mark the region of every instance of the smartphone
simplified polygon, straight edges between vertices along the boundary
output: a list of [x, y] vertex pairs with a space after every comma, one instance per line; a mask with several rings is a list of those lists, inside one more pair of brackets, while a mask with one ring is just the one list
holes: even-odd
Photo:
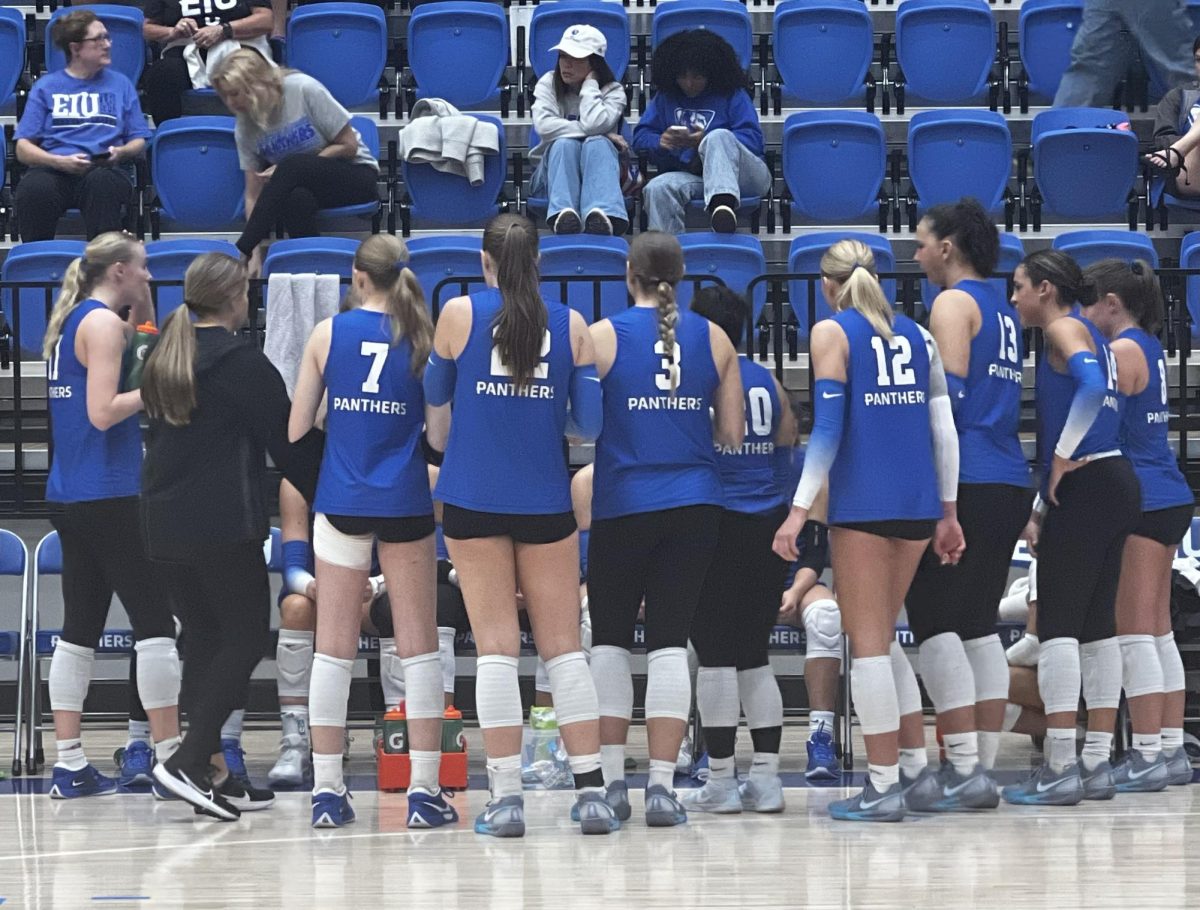
[[106, 152], [95, 153], [90, 156], [92, 162], [99, 164], [108, 162], [111, 158], [111, 153], [106, 151]]
[[675, 125], [668, 127], [667, 132], [678, 133], [686, 135], [690, 133], [687, 127], [679, 125]]

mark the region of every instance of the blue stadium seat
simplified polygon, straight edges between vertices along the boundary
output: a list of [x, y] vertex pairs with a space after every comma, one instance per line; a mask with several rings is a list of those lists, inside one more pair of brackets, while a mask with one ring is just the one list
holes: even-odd
[[[381, 202], [377, 199], [370, 202], [348, 205], [320, 210], [318, 214], [321, 221], [328, 222], [348, 218], [369, 218], [372, 222], [372, 233], [378, 233], [380, 228]], [[376, 123], [368, 117], [360, 116], [351, 116], [351, 124], [359, 133], [364, 143], [375, 159], [381, 163], [381, 175], [387, 174], [387, 166], [381, 159], [380, 137]]]
[[1024, 0], [1019, 13], [1019, 48], [1024, 72], [1020, 82], [1022, 112], [1028, 109], [1028, 93], [1032, 93], [1040, 99], [1047, 102], [1053, 99], [1063, 75], [1069, 64], [1071, 47], [1080, 28], [1084, 4], [1083, 0]]
[[[1000, 252], [996, 272], [1004, 274], [1013, 273], [1025, 255], [1024, 246], [1019, 236], [1012, 233], [1000, 232]], [[921, 300], [926, 310], [931, 309], [933, 301], [939, 291], [926, 279], [921, 280]], [[992, 283], [996, 286], [998, 292], [1005, 300], [1010, 297], [1007, 279], [992, 279]]]
[[[1200, 275], [1188, 277], [1186, 283], [1186, 305], [1192, 322], [1191, 330], [1193, 339], [1200, 338]], [[1186, 235], [1183, 239], [1180, 252], [1180, 267], [1184, 269], [1195, 269], [1200, 268], [1200, 232], [1193, 232]]]
[[631, 40], [629, 19], [623, 6], [604, 0], [560, 0], [536, 5], [530, 22], [528, 40], [528, 57], [535, 77], [540, 78], [543, 74], [552, 70], [557, 64], [558, 52], [550, 50], [561, 38], [566, 29], [575, 24], [587, 24], [599, 29], [607, 40], [605, 59], [619, 82], [623, 79], [629, 64]]
[[174, 222], [194, 230], [230, 230], [230, 225], [243, 217], [245, 181], [240, 167], [234, 135], [234, 118], [209, 116], [178, 118], [167, 122], [157, 129], [150, 146], [151, 177], [159, 204], [151, 210], [153, 237], [158, 237], [158, 207]]
[[24, 725], [24, 709], [29, 667], [29, 651], [25, 646], [29, 608], [30, 562], [28, 550], [20, 537], [8, 530], [0, 530], [0, 575], [20, 578], [20, 625], [17, 631], [0, 633], [0, 657], [18, 661], [18, 689], [14, 727], [13, 756], [13, 773], [19, 775], [21, 768], [20, 744]]
[[[499, 153], [485, 157], [484, 182], [478, 187], [471, 187], [463, 177], [441, 172], [427, 164], [402, 163], [402, 178], [411, 202], [411, 209], [401, 209], [407, 235], [409, 220], [413, 218], [441, 225], [464, 226], [481, 223], [498, 212], [498, 199], [507, 175], [507, 150], [504, 126], [498, 118], [480, 114], [477, 118], [493, 123], [499, 131]], [[454, 3], [438, 3], [418, 8], [417, 12], [429, 8], [460, 4]]]
[[24, 69], [25, 57], [26, 29], [23, 16], [19, 11], [6, 7], [0, 7], [0, 107], [7, 105], [11, 100]]
[[[856, 239], [868, 246], [874, 254], [877, 270], [881, 273], [895, 272], [895, 257], [888, 239], [878, 234], [837, 232], [825, 232], [802, 235], [794, 239], [789, 250], [788, 271], [792, 273], [815, 274], [820, 272], [819, 263], [826, 250], [836, 242], [843, 239]], [[789, 301], [798, 323], [798, 334], [801, 339], [807, 339], [811, 327], [809, 323], [809, 283], [805, 280], [789, 281]], [[812, 285], [816, 288], [815, 320], [819, 321], [832, 316], [832, 311], [820, 287], [820, 282], [817, 278]], [[885, 295], [889, 300], [896, 301], [896, 280], [886, 278], [882, 283]]]
[[1143, 233], [1119, 230], [1082, 230], [1060, 234], [1054, 239], [1052, 247], [1071, 255], [1082, 269], [1104, 258], [1116, 258], [1129, 262], [1139, 258], [1149, 261], [1156, 270], [1159, 264], [1157, 253], [1150, 238]]
[[[1129, 196], [1138, 174], [1138, 138], [1128, 127], [1128, 118], [1124, 113], [1104, 108], [1059, 108], [1040, 113], [1034, 118], [1031, 137], [1033, 169], [1040, 200], [1033, 198], [1034, 229], [1040, 227], [1040, 205], [1061, 216], [1091, 219], [1110, 218], [1127, 210]], [[1136, 208], [1130, 217], [1136, 221]]]
[[990, 212], [996, 212], [1003, 206], [1012, 164], [1012, 140], [1005, 117], [997, 112], [978, 110], [939, 110], [916, 113], [910, 121], [907, 144], [908, 168], [915, 196], [910, 207], [910, 228], [915, 229], [916, 215], [933, 205], [953, 202], [964, 196], [973, 196]]
[[360, 244], [359, 239], [338, 237], [308, 237], [283, 239], [270, 245], [265, 258], [262, 272], [263, 278], [269, 278], [272, 273], [300, 273], [335, 274], [347, 282], [350, 278], [354, 256]]
[[503, 6], [469, 0], [442, 0], [442, 2], [424, 4], [414, 10], [409, 20], [407, 50], [411, 74], [416, 83], [416, 98], [441, 98], [461, 109], [496, 109], [499, 105], [499, 86], [509, 59], [509, 27]]
[[[407, 241], [410, 257], [408, 266], [415, 274], [425, 294], [427, 303], [433, 310], [435, 289], [442, 280], [458, 277], [480, 277], [482, 273], [480, 236], [448, 235], [412, 238]], [[459, 284], [450, 282], [437, 291], [437, 311], [448, 300], [460, 295], [464, 292]], [[467, 291], [471, 292], [483, 288], [482, 282], [468, 284]]]
[[[629, 304], [625, 279], [628, 245], [624, 238], [580, 234], [560, 236], [549, 235], [541, 237], [539, 270], [542, 276], [541, 291], [544, 298], [564, 302], [581, 313], [587, 323], [595, 321], [595, 291], [599, 288], [600, 318], [608, 318], [625, 310]], [[565, 287], [560, 283], [544, 277], [551, 276], [618, 276], [620, 281], [608, 281], [597, 284], [586, 282], [568, 282]]]
[[782, 83], [776, 87], [776, 111], [781, 105], [796, 106], [803, 101], [822, 103], [843, 103], [861, 98], [874, 51], [874, 34], [871, 14], [860, 0], [783, 0], [775, 6], [773, 25], [774, 60]]
[[991, 10], [986, 0], [906, 0], [896, 11], [896, 31], [897, 59], [905, 77], [897, 92], [897, 109], [903, 110], [905, 96], [910, 93], [923, 99], [944, 103], [963, 103], [979, 99], [988, 87], [997, 44], [996, 29]]
[[652, 48], [656, 48], [662, 40], [678, 32], [693, 29], [706, 29], [720, 35], [732, 46], [743, 69], [749, 69], [753, 44], [752, 24], [748, 10], [744, 4], [722, 0], [666, 0], [656, 5], [652, 21], [651, 40]]
[[[223, 253], [235, 258], [241, 257], [238, 249], [228, 241], [211, 239], [188, 238], [152, 241], [146, 244], [147, 266], [155, 281], [182, 281], [187, 269], [196, 257], [205, 253]], [[156, 288], [156, 318], [160, 327], [171, 312], [183, 303], [183, 289], [181, 285]]]
[[[744, 296], [751, 280], [767, 271], [762, 245], [755, 236], [743, 234], [722, 234], [707, 232], [695, 232], [678, 236], [685, 257], [685, 274], [693, 277], [716, 276], [723, 280], [726, 286]], [[753, 322], [757, 323], [766, 302], [767, 282], [756, 285], [751, 306]], [[693, 281], [685, 280], [676, 289], [680, 307], [688, 307], [694, 293]]]
[[344, 107], [351, 108], [376, 101], [388, 56], [388, 27], [385, 13], [379, 6], [363, 3], [339, 2], [323, 2], [297, 7], [290, 12], [287, 25], [287, 53], [289, 65], [319, 80]]
[[[0, 269], [0, 282], [47, 282], [53, 285], [48, 292], [41, 288], [7, 289], [0, 296], [4, 313], [18, 338], [20, 348], [39, 360], [46, 329], [48, 310], [52, 307], [62, 281], [70, 262], [83, 255], [86, 243], [76, 240], [49, 240], [24, 243], [11, 248]], [[14, 295], [19, 309], [19, 327], [14, 319]]]
[[[111, 56], [113, 69], [126, 75], [136, 87], [146, 63], [147, 53], [143, 35], [144, 16], [140, 7], [102, 4], [88, 4], [87, 9], [95, 14], [105, 25], [112, 39]], [[47, 72], [64, 69], [66, 62], [63, 52], [48, 39], [52, 26], [62, 16], [73, 11], [78, 7], [60, 7], [51, 15], [46, 28], [44, 67]]]
[[[879, 120], [874, 114], [852, 111], [811, 111], [789, 115], [784, 125], [782, 149], [784, 178], [793, 200], [791, 206], [783, 205], [784, 229], [789, 230], [791, 214], [816, 222], [837, 223], [858, 220], [886, 202], [882, 189], [887, 159], [886, 140]], [[886, 214], [880, 214], [881, 225], [886, 225]]]

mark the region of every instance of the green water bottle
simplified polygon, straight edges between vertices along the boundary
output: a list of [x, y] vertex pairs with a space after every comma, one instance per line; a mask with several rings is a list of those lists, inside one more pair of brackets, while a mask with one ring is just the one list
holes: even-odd
[[137, 327], [130, 341], [124, 356], [122, 373], [124, 391], [132, 391], [140, 388], [146, 360], [158, 341], [160, 331], [151, 323], [143, 323]]

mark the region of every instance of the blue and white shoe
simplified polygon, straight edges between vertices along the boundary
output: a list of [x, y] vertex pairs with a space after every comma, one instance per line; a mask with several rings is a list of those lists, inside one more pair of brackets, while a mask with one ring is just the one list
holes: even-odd
[[1084, 797], [1083, 783], [1077, 763], [1071, 765], [1059, 773], [1053, 772], [1048, 763], [1043, 763], [1031, 777], [1022, 783], [1008, 786], [1002, 790], [1002, 796], [1006, 802], [1017, 805], [1060, 806], [1068, 806], [1077, 805]]
[[1093, 771], [1088, 772], [1080, 762], [1080, 773], [1083, 789], [1083, 799], [1097, 801], [1109, 800], [1115, 797], [1117, 790], [1116, 782], [1111, 764], [1107, 761], [1102, 761]]
[[777, 775], [765, 780], [757, 778], [752, 775], [739, 785], [739, 794], [743, 810], [764, 814], [772, 814], [784, 812], [785, 806], [782, 783]]
[[970, 775], [960, 775], [952, 765], [948, 764], [936, 772], [927, 769], [912, 786], [904, 791], [904, 799], [907, 810], [915, 812], [945, 812], [997, 808], [1000, 798], [994, 780], [977, 764]]
[[339, 828], [353, 823], [356, 817], [351, 802], [351, 795], [347, 789], [340, 794], [330, 790], [322, 790], [312, 796], [312, 828]]
[[706, 783], [710, 778], [709, 756], [706, 750], [694, 762], [690, 772], [690, 777], [695, 780], [701, 783]]
[[603, 795], [597, 792], [588, 792], [579, 795], [571, 811], [571, 818], [580, 824], [581, 833], [588, 835], [605, 835], [620, 829], [621, 823], [613, 807], [608, 803]]
[[75, 771], [57, 766], [53, 767], [52, 784], [48, 795], [53, 799], [71, 799], [112, 794], [117, 790], [117, 781], [103, 775], [91, 764], [87, 764], [83, 769]]
[[808, 760], [805, 776], [808, 781], [841, 780], [842, 770], [831, 734], [825, 730], [825, 726], [822, 722], [811, 734], [806, 745]]
[[474, 831], [479, 834], [503, 838], [524, 836], [525, 830], [523, 796], [515, 795], [491, 800], [477, 818], [474, 824]]
[[650, 827], [672, 827], [687, 823], [687, 813], [675, 794], [669, 791], [661, 783], [646, 787], [645, 794], [645, 806], [646, 824]]
[[1113, 776], [1118, 792], [1158, 792], [1168, 786], [1171, 774], [1167, 761], [1160, 751], [1154, 761], [1147, 761], [1138, 749], [1131, 747], [1113, 769]]
[[116, 751], [114, 759], [118, 772], [118, 784], [123, 789], [148, 786], [153, 783], [152, 770], [155, 758], [152, 746], [142, 741], [133, 741]]
[[906, 810], [903, 790], [900, 783], [894, 784], [881, 794], [874, 787], [872, 782], [868, 779], [862, 791], [855, 796], [830, 803], [827, 810], [834, 820], [877, 822], [898, 822], [903, 820]]
[[251, 786], [245, 762], [245, 753], [240, 740], [229, 738], [221, 740], [221, 748], [229, 773], [240, 781], [244, 786]]
[[1185, 786], [1192, 782], [1193, 772], [1191, 761], [1186, 749], [1181, 747], [1177, 749], [1174, 753], [1166, 758], [1168, 769], [1170, 786]]
[[455, 808], [446, 801], [447, 792], [441, 789], [436, 793], [431, 793], [423, 789], [415, 788], [408, 791], [408, 814], [407, 827], [424, 829], [435, 828], [454, 823], [460, 819]]
[[743, 808], [736, 777], [714, 778], [710, 777], [703, 787], [682, 792], [679, 797], [680, 803], [688, 810], [717, 814], [737, 814], [742, 812]]

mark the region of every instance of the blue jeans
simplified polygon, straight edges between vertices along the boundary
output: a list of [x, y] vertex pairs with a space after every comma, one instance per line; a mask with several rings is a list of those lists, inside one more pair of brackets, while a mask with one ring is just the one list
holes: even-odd
[[1168, 88], [1195, 81], [1192, 63], [1192, 25], [1183, 0], [1086, 0], [1081, 26], [1072, 46], [1070, 63], [1062, 78], [1054, 100], [1054, 107], [1108, 107], [1116, 86], [1128, 68], [1133, 46], [1122, 32], [1127, 30], [1131, 39], [1140, 47], [1146, 62], [1158, 70]]
[[619, 156], [615, 145], [605, 136], [593, 136], [582, 140], [567, 138], [556, 140], [549, 147], [531, 179], [530, 192], [534, 196], [548, 195], [548, 221], [565, 209], [572, 209], [583, 219], [591, 210], [598, 209], [611, 219], [625, 220], [627, 216], [626, 204], [621, 190]]

